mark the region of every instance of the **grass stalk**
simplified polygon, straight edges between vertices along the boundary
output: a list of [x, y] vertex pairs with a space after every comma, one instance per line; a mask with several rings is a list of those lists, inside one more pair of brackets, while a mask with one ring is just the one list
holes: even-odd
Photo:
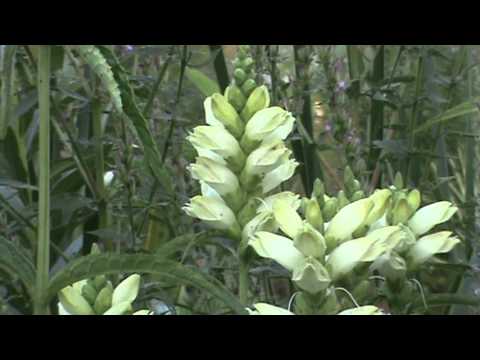
[[39, 214], [37, 248], [37, 262], [36, 283], [34, 305], [34, 314], [39, 315], [49, 314], [48, 305], [45, 300], [47, 295], [49, 278], [50, 242], [50, 192], [49, 188], [50, 182], [50, 64], [51, 50], [49, 45], [41, 45], [39, 49], [38, 74], [38, 87], [40, 123], [39, 136], [39, 203], [38, 210]]

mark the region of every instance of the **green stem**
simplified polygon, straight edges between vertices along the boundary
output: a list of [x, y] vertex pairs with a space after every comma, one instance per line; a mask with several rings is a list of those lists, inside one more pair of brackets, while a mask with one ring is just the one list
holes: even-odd
[[145, 117], [148, 118], [150, 115], [151, 111], [153, 107], [153, 102], [157, 93], [161, 83], [165, 75], [171, 60], [172, 59], [175, 47], [176, 46], [172, 45], [169, 50], [169, 52], [167, 56], [167, 58], [160, 71], [155, 83], [153, 87], [146, 105], [143, 112]]
[[[104, 229], [109, 227], [109, 218], [108, 205], [106, 197], [106, 191], [104, 181], [105, 167], [104, 150], [102, 138], [103, 136], [102, 119], [103, 107], [100, 100], [95, 99], [92, 103], [92, 112], [93, 132], [95, 144], [95, 150], [96, 154], [95, 159], [95, 176], [97, 192], [100, 196], [98, 200], [98, 229]], [[113, 244], [112, 239], [106, 239], [105, 244], [107, 251], [113, 251]]]
[[49, 275], [49, 267], [50, 221], [49, 217], [50, 209], [49, 187], [50, 173], [49, 169], [50, 165], [50, 53], [50, 45], [42, 45], [39, 49], [38, 74], [39, 116], [40, 127], [39, 132], [39, 205], [38, 209], [39, 213], [38, 236], [36, 285], [36, 289], [34, 303], [34, 314], [40, 315], [49, 313], [48, 305], [45, 301], [48, 289]]
[[248, 306], [248, 299], [249, 279], [249, 274], [248, 276], [249, 268], [249, 264], [245, 257], [240, 254], [239, 257], [239, 297], [240, 301], [243, 305]]

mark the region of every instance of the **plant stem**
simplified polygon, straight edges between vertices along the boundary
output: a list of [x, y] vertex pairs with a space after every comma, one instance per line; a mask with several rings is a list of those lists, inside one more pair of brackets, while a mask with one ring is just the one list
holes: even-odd
[[[95, 150], [96, 154], [95, 159], [95, 176], [97, 193], [100, 195], [98, 199], [98, 229], [104, 229], [109, 227], [109, 218], [108, 205], [106, 197], [106, 191], [104, 181], [105, 167], [104, 150], [102, 138], [103, 136], [102, 120], [103, 108], [101, 101], [97, 99], [92, 101], [92, 112], [93, 132], [95, 144]], [[105, 240], [105, 246], [108, 251], [113, 251], [113, 244], [112, 239], [109, 238]]]
[[36, 289], [34, 303], [34, 314], [40, 315], [49, 313], [48, 305], [45, 301], [48, 288], [49, 276], [49, 265], [50, 221], [49, 217], [50, 211], [49, 185], [50, 177], [49, 171], [50, 163], [50, 45], [41, 45], [39, 49], [38, 74], [39, 118], [40, 125], [39, 134], [39, 205], [38, 209], [39, 213], [37, 255]]
[[248, 305], [248, 299], [249, 279], [249, 274], [248, 276], [249, 269], [249, 265], [245, 258], [241, 255], [239, 257], [239, 299], [242, 304], [246, 306]]
[[[371, 115], [369, 125], [369, 152], [368, 167], [370, 171], [374, 171], [379, 160], [381, 152], [381, 149], [375, 147], [374, 141], [383, 141], [384, 119], [384, 102], [381, 100], [375, 100], [375, 95], [383, 95], [380, 91], [380, 85], [384, 78], [384, 51], [384, 45], [380, 45], [377, 51], [374, 62], [373, 73], [373, 81], [375, 89], [375, 93], [371, 105]], [[379, 183], [381, 183], [381, 175], [379, 172]]]
[[169, 50], [166, 61], [165, 62], [162, 67], [155, 83], [153, 87], [150, 95], [146, 105], [143, 112], [145, 117], [148, 119], [149, 116], [153, 107], [153, 102], [157, 93], [161, 83], [165, 75], [171, 60], [172, 59], [175, 47], [176, 46], [172, 45]]

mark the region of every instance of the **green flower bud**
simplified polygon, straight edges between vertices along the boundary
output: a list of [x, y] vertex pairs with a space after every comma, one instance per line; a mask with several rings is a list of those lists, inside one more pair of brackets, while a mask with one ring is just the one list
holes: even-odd
[[331, 220], [337, 212], [338, 210], [338, 202], [337, 198], [331, 198], [326, 201], [324, 206], [322, 210], [322, 213], [324, 217], [324, 221], [327, 222], [331, 221]]
[[244, 107], [247, 101], [247, 100], [238, 86], [234, 85], [229, 85], [231, 86], [228, 86], [225, 92], [225, 97], [230, 104], [234, 107], [237, 112], [240, 112]]
[[234, 70], [234, 78], [238, 86], [239, 86], [243, 85], [247, 78], [247, 74], [246, 73], [243, 69], [239, 68], [238, 68]]
[[268, 90], [266, 86], [258, 87], [251, 93], [241, 114], [242, 119], [247, 123], [253, 115], [259, 111], [267, 108], [270, 104], [270, 98]]
[[248, 73], [252, 68], [254, 64], [254, 60], [250, 57], [246, 57], [246, 58], [242, 60], [241, 67]]
[[361, 184], [358, 180], [354, 179], [353, 184], [353, 191], [356, 192], [361, 190]]
[[369, 198], [373, 201], [374, 205], [373, 209], [369, 213], [365, 224], [370, 226], [376, 222], [381, 218], [382, 218], [384, 214], [390, 203], [391, 191], [387, 189], [380, 190], [376, 190]]
[[406, 199], [404, 198], [400, 198], [395, 204], [392, 210], [391, 221], [391, 225], [396, 225], [401, 223], [404, 224], [407, 222], [411, 214], [411, 210], [409, 205]]
[[348, 205], [350, 202], [345, 193], [342, 189], [338, 194], [337, 196], [338, 202], [338, 209], [341, 209]]
[[257, 86], [256, 82], [252, 79], [247, 79], [243, 84], [241, 87], [242, 91], [248, 96], [250, 95]]
[[318, 178], [314, 181], [313, 190], [313, 195], [317, 200], [321, 208], [322, 206], [322, 209], [325, 203], [324, 194], [325, 196], [325, 190], [323, 182], [319, 179]]
[[81, 293], [84, 298], [88, 301], [90, 305], [93, 305], [96, 299], [97, 295], [97, 291], [94, 286], [92, 281], [89, 280], [82, 288], [82, 292]]
[[224, 128], [212, 126], [197, 126], [191, 134], [187, 138], [191, 143], [201, 157], [206, 157], [216, 161], [221, 164], [232, 166], [231, 167], [233, 171], [238, 171], [243, 168], [246, 158], [237, 140], [227, 131]]
[[328, 288], [331, 282], [331, 280], [328, 272], [322, 264], [314, 258], [310, 257], [306, 259], [305, 263], [298, 267], [294, 269], [292, 279], [298, 287], [302, 290], [307, 292], [311, 294], [316, 294]]
[[344, 182], [346, 193], [350, 196], [353, 194], [356, 189], [355, 188], [355, 184], [354, 182], [355, 178], [353, 173], [350, 167], [348, 166], [347, 165], [344, 171]]
[[81, 293], [74, 289], [73, 286], [67, 286], [59, 292], [58, 296], [60, 302], [63, 307], [69, 314], [74, 315], [94, 315], [94, 311], [88, 302], [81, 294]]
[[324, 238], [321, 233], [316, 230], [312, 225], [308, 223], [304, 223], [303, 228], [294, 238], [294, 245], [303, 255], [313, 257], [317, 259], [323, 259], [326, 251], [326, 243]]
[[394, 179], [394, 187], [399, 190], [403, 189], [404, 188], [404, 184], [402, 174], [399, 172], [397, 172]]
[[410, 191], [407, 196], [407, 201], [409, 205], [411, 212], [411, 214], [415, 213], [418, 209], [421, 203], [421, 196], [420, 192], [416, 189], [415, 189], [411, 191]]
[[107, 283], [107, 279], [105, 275], [99, 275], [94, 278], [94, 286], [97, 291], [98, 292], [102, 290]]
[[440, 201], [427, 206], [423, 207], [416, 212], [409, 221], [408, 225], [413, 232], [417, 235], [421, 235], [424, 234], [430, 230], [436, 225], [447, 221], [457, 212], [458, 208], [451, 203], [447, 201]]
[[201, 181], [205, 183], [216, 191], [234, 211], [237, 211], [243, 203], [244, 195], [240, 188], [237, 176], [229, 169], [227, 167], [207, 158], [198, 157], [196, 163], [190, 165], [190, 169], [193, 178]]
[[292, 152], [282, 143], [282, 142], [278, 142], [272, 143], [261, 146], [250, 154], [247, 159], [240, 178], [242, 185], [247, 189], [253, 189], [262, 179], [267, 173], [277, 168], [288, 161]]
[[210, 99], [211, 99], [211, 108], [213, 115], [234, 137], [238, 139], [243, 135], [244, 125], [240, 117], [233, 106], [220, 94], [213, 94]]
[[279, 140], [284, 140], [290, 133], [292, 131], [295, 120], [292, 115], [279, 107], [270, 107], [255, 113], [245, 127], [245, 132], [241, 140], [241, 146], [248, 154], [262, 143], [274, 143]]
[[239, 238], [241, 234], [241, 231], [234, 214], [231, 209], [227, 206], [223, 200], [209, 196], [196, 196], [192, 198], [190, 203], [186, 205], [183, 209], [189, 216], [195, 217], [200, 219], [213, 228], [227, 231], [232, 237]]
[[138, 294], [140, 287], [140, 281], [141, 279], [139, 274], [133, 274], [121, 282], [115, 289], [112, 296], [112, 305], [114, 306], [120, 303], [124, 302], [128, 302], [131, 304], [136, 298]]
[[361, 190], [357, 190], [359, 191], [355, 191], [351, 197], [351, 201], [354, 202], [362, 199], [365, 198], [365, 193]]
[[99, 292], [94, 304], [94, 309], [97, 315], [98, 314], [102, 314], [110, 308], [111, 308], [112, 304], [112, 298], [114, 289], [112, 285], [109, 281], [106, 286], [102, 289]]
[[322, 233], [324, 232], [324, 223], [321, 210], [316, 198], [311, 198], [313, 199], [306, 199], [305, 213], [307, 222], [311, 224], [315, 229]]

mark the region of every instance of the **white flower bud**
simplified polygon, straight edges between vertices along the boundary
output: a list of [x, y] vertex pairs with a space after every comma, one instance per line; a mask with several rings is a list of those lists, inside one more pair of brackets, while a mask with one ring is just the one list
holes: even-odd
[[409, 221], [408, 225], [413, 232], [417, 235], [422, 235], [429, 231], [436, 225], [448, 221], [457, 211], [459, 209], [447, 201], [440, 201], [421, 208], [415, 213]]
[[268, 143], [283, 140], [288, 136], [293, 129], [295, 118], [289, 113], [279, 107], [270, 107], [257, 112], [246, 125], [244, 134], [241, 141], [242, 148], [248, 153], [254, 149], [263, 142]]
[[193, 178], [202, 181], [216, 191], [235, 212], [243, 203], [244, 197], [239, 185], [237, 176], [229, 169], [227, 167], [207, 158], [198, 157], [196, 163], [191, 164], [190, 168]]
[[[220, 157], [225, 160], [231, 167], [233, 171], [237, 171], [241, 170], [245, 162], [245, 155], [241, 149], [237, 140], [227, 131], [224, 128], [212, 126], [197, 126], [191, 135], [187, 137], [200, 156], [208, 157], [214, 160], [218, 161], [218, 157]], [[210, 156], [211, 151], [218, 156]]]
[[224, 201], [214, 197], [196, 196], [192, 198], [190, 203], [183, 207], [183, 210], [190, 216], [198, 218], [213, 228], [227, 231], [235, 238], [240, 237], [241, 233], [240, 227], [232, 210], [226, 205]]

